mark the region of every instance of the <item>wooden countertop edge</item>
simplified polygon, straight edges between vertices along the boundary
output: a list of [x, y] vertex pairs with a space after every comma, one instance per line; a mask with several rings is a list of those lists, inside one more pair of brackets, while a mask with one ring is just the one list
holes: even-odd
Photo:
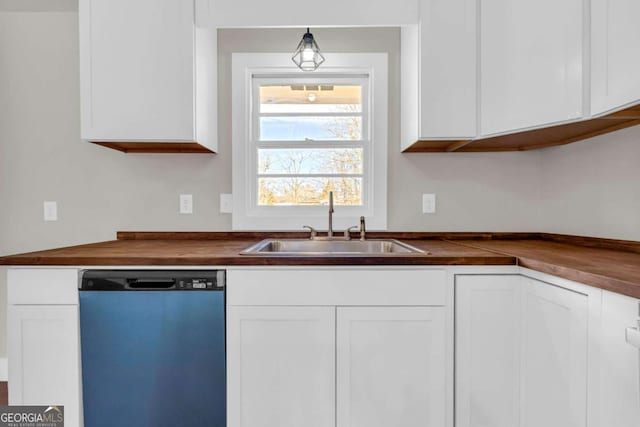
[[[640, 282], [632, 282], [605, 275], [593, 273], [559, 264], [535, 259], [524, 256], [516, 256], [518, 266], [541, 272], [601, 289], [640, 299]], [[460, 245], [476, 249], [480, 249], [499, 254], [513, 256], [507, 252], [484, 246], [480, 243], [476, 244], [470, 244], [467, 242], [450, 242]], [[557, 243], [568, 243], [565, 240]]]
[[598, 274], [591, 273], [569, 267], [554, 264], [529, 258], [519, 257], [518, 262], [519, 266], [540, 272], [549, 274], [604, 290], [640, 299], [640, 283], [636, 283]]
[[237, 256], [205, 257], [107, 257], [36, 257], [22, 256], [4, 259], [0, 257], [0, 265], [11, 266], [298, 266], [302, 265], [313, 266], [324, 266], [339, 265], [343, 266], [378, 265], [516, 265], [517, 261], [515, 257], [504, 255], [473, 257], [475, 256], [439, 256], [417, 254], [413, 256], [368, 256], [346, 257], [323, 257], [311, 256], [289, 257]]

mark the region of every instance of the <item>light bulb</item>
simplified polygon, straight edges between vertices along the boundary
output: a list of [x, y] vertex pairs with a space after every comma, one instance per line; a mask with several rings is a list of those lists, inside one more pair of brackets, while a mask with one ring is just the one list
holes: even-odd
[[310, 47], [306, 47], [302, 52], [302, 61], [305, 62], [312, 62], [314, 58], [314, 52], [312, 48]]

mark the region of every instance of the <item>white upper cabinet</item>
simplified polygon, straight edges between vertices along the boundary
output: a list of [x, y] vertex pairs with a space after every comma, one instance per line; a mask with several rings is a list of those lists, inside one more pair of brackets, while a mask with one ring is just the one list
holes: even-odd
[[591, 115], [598, 115], [608, 111], [615, 110], [640, 102], [640, 24], [640, 3], [636, 0], [591, 0]]
[[207, 0], [79, 0], [82, 126], [82, 138], [94, 142], [195, 142], [215, 152], [217, 136], [216, 126], [217, 50], [216, 30], [210, 24], [210, 14]]
[[[480, 134], [484, 136], [550, 125], [583, 118], [583, 0], [494, 0], [486, 1], [480, 0], [479, 17], [480, 26], [478, 34], [480, 49]], [[631, 44], [634, 39], [630, 39], [626, 42]], [[640, 59], [635, 62], [640, 66]]]
[[476, 137], [476, 0], [420, 0], [419, 25], [403, 27], [401, 52], [402, 62], [402, 149], [407, 148], [419, 140], [463, 139]]
[[[640, 2], [632, 0], [419, 0], [418, 24], [402, 26], [401, 61], [402, 72], [401, 91], [401, 150], [407, 152], [501, 151], [527, 150], [565, 144], [636, 125], [640, 102], [640, 26]], [[606, 115], [608, 120], [595, 120]]]

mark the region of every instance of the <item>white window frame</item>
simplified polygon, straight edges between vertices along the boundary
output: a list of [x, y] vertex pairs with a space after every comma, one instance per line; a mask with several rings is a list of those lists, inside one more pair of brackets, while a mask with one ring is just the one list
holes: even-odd
[[[362, 141], [354, 143], [355, 147], [363, 146], [363, 206], [348, 206], [336, 205], [334, 215], [334, 230], [339, 231], [358, 224], [360, 216], [366, 216], [368, 229], [375, 230], [385, 230], [387, 226], [387, 183], [388, 87], [387, 53], [326, 54], [327, 60], [318, 71], [311, 73], [301, 71], [292, 63], [288, 53], [233, 53], [232, 58], [232, 105], [233, 205], [232, 228], [236, 230], [300, 230], [303, 225], [310, 225], [320, 230], [327, 230], [327, 206], [258, 206], [256, 189], [258, 171], [257, 162], [256, 131], [253, 120], [254, 108], [253, 101], [257, 85], [261, 78], [273, 79], [294, 77], [312, 82], [319, 79], [361, 83], [366, 79], [363, 95], [363, 117], [368, 113], [370, 120], [364, 119]], [[317, 147], [338, 146], [348, 146], [349, 142], [336, 143], [317, 141]], [[261, 146], [269, 145], [279, 147], [278, 143], [262, 142]]]
[[[296, 113], [292, 114], [282, 113], [259, 113], [259, 103], [253, 102], [251, 116], [251, 145], [258, 149], [263, 148], [320, 148], [361, 148], [363, 152], [362, 174], [333, 175], [325, 174], [304, 175], [340, 178], [344, 177], [361, 178], [365, 181], [372, 163], [372, 142], [370, 138], [369, 95], [369, 77], [365, 75], [354, 75], [345, 76], [325, 76], [321, 77], [322, 84], [331, 85], [357, 85], [362, 87], [361, 99], [362, 105], [362, 111], [357, 113]], [[360, 140], [315, 140], [311, 143], [304, 143], [300, 141], [261, 141], [259, 120], [260, 116], [273, 116], [282, 116], [290, 115], [315, 117], [322, 116], [349, 116], [358, 115], [362, 117], [362, 134]], [[307, 77], [293, 76], [289, 74], [285, 77], [261, 76], [253, 75], [253, 99], [259, 99], [259, 89], [262, 84], [290, 84], [294, 77], [296, 84], [313, 84], [318, 82], [318, 77]], [[252, 204], [251, 209], [258, 215], [271, 215], [275, 212], [285, 212], [289, 210], [300, 213], [312, 214], [317, 211], [318, 207], [305, 206], [285, 207], [261, 206]], [[251, 200], [256, 200], [258, 196], [258, 178], [265, 175], [253, 170], [250, 177], [249, 188]], [[248, 149], [249, 164], [258, 164], [257, 150]], [[366, 184], [362, 189], [362, 200], [364, 205], [368, 199], [371, 189]], [[286, 174], [267, 174], [268, 177], [290, 176]], [[347, 209], [353, 210], [361, 207], [348, 206]]]

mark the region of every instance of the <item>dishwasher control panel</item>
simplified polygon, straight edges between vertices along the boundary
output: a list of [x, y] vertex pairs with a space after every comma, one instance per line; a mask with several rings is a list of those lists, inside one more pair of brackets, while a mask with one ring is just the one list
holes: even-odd
[[178, 289], [212, 289], [217, 287], [217, 282], [208, 278], [192, 278], [194, 279], [180, 280], [178, 282]]
[[80, 291], [152, 291], [209, 290], [221, 290], [225, 289], [226, 275], [226, 270], [86, 270], [81, 273], [79, 287]]

